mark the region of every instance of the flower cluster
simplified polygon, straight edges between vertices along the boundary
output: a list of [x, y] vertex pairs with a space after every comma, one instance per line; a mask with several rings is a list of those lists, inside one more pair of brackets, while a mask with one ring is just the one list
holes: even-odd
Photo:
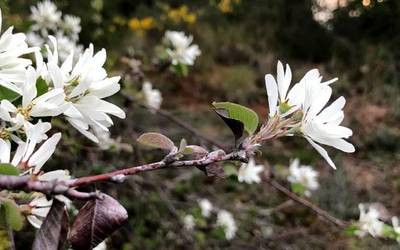
[[145, 34], [143, 33], [155, 27], [156, 23], [155, 19], [152, 17], [147, 17], [140, 19], [136, 18], [132, 18], [128, 21], [128, 25], [131, 30], [134, 31], [138, 31], [140, 35], [141, 34]]
[[192, 44], [193, 38], [192, 36], [185, 36], [184, 32], [172, 31], [166, 31], [164, 36], [164, 40], [167, 47], [166, 51], [173, 65], [179, 65], [177, 64], [188, 65], [193, 65], [195, 60], [201, 53], [201, 52], [197, 44]]
[[359, 237], [364, 237], [368, 235], [375, 237], [393, 239], [400, 243], [400, 229], [398, 217], [395, 216], [391, 217], [391, 221], [392, 225], [385, 223], [385, 221], [389, 221], [390, 217], [390, 214], [382, 204], [378, 203], [368, 203], [370, 204], [361, 203], [359, 206], [360, 213], [359, 220], [354, 223], [348, 228], [348, 232], [353, 234]]
[[343, 108], [346, 102], [344, 97], [340, 97], [328, 106], [327, 105], [332, 93], [332, 89], [330, 85], [337, 80], [337, 78], [323, 82], [322, 77], [317, 69], [313, 69], [307, 72], [303, 78], [291, 88], [292, 74], [290, 67], [286, 64], [286, 70], [281, 62], [278, 62], [276, 79], [270, 74], [265, 75], [265, 81], [268, 97], [269, 112], [270, 120], [268, 124], [262, 127], [259, 134], [260, 140], [269, 139], [275, 136], [287, 136], [298, 135], [304, 137], [321, 155], [328, 163], [331, 167], [336, 168], [334, 163], [329, 156], [327, 152], [320, 144], [327, 145], [348, 153], [355, 152], [354, 146], [345, 140], [352, 135], [352, 130], [346, 127], [340, 125], [344, 118]]
[[383, 236], [384, 228], [385, 223], [380, 220], [380, 214], [378, 210], [374, 207], [372, 206], [368, 206], [365, 204], [359, 204], [360, 216], [357, 225], [359, 229], [355, 232], [357, 236], [362, 237], [368, 234], [369, 234], [374, 237]]
[[31, 6], [31, 19], [34, 24], [30, 27], [30, 31], [27, 33], [28, 43], [32, 46], [42, 47], [44, 44], [49, 43], [48, 36], [52, 35], [56, 37], [58, 42], [58, 51], [60, 59], [64, 60], [67, 58], [71, 51], [75, 51], [77, 57], [84, 47], [78, 44], [79, 34], [81, 31], [80, 18], [72, 15], [64, 15], [62, 18], [62, 13], [58, 10], [56, 5], [52, 2], [48, 0], [40, 2], [36, 6]]
[[187, 6], [185, 5], [183, 5], [177, 8], [169, 9], [167, 11], [167, 15], [168, 19], [172, 20], [173, 22], [178, 23], [185, 22], [189, 24], [192, 24], [196, 22], [197, 17], [195, 13], [189, 11]]
[[[106, 53], [104, 49], [96, 53], [92, 44], [84, 52], [79, 54], [77, 60], [73, 61], [74, 51], [70, 50], [65, 60], [60, 58], [60, 54], [57, 37], [49, 36], [50, 44], [44, 44], [47, 59], [46, 63], [38, 47], [28, 47], [25, 34], [20, 33], [12, 34], [12, 28], [8, 28], [0, 37], [0, 57], [6, 62], [0, 71], [0, 138], [0, 163], [9, 164], [17, 168], [21, 175], [29, 174], [34, 175], [41, 181], [66, 180], [70, 178], [68, 171], [59, 170], [43, 173], [42, 168], [55, 151], [56, 147], [62, 136], [60, 132], [49, 134], [52, 128], [51, 117], [63, 116], [71, 125], [94, 142], [99, 142], [97, 134], [108, 132], [108, 128], [114, 123], [109, 115], [125, 118], [125, 112], [117, 106], [102, 99], [112, 95], [119, 91], [120, 87], [119, 82], [120, 77], [108, 77], [107, 73], [103, 66], [106, 59]], [[37, 228], [49, 210], [52, 200], [47, 200], [44, 195], [34, 195], [24, 211], [28, 216], [28, 220]], [[54, 29], [50, 22], [57, 22], [61, 16], [51, 2], [44, 1], [32, 9], [33, 14], [32, 19], [38, 22], [43, 29]], [[34, 66], [30, 59], [22, 58], [25, 54], [35, 54]], [[69, 27], [72, 32], [80, 32], [74, 25]], [[66, 197], [56, 196], [55, 198], [65, 201]]]
[[317, 178], [318, 176], [318, 172], [314, 170], [311, 166], [300, 165], [300, 163], [299, 159], [295, 159], [290, 165], [289, 170], [289, 175], [287, 179], [291, 184], [292, 182], [292, 188], [299, 193], [303, 193], [307, 197], [311, 196], [311, 191], [314, 191], [318, 189], [319, 185]]

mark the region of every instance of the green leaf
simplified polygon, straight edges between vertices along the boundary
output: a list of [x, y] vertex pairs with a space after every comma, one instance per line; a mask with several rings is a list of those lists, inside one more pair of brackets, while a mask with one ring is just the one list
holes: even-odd
[[36, 81], [37, 97], [38, 97], [42, 95], [47, 92], [48, 92], [48, 86], [45, 80], [41, 78], [38, 78], [37, 83]]
[[344, 231], [345, 235], [350, 236], [355, 236], [355, 234], [359, 229], [359, 227], [355, 224], [351, 224], [351, 225], [347, 227]]
[[297, 183], [292, 183], [291, 186], [292, 191], [295, 193], [302, 195], [304, 195], [304, 194], [306, 190], [305, 186], [301, 184]]
[[19, 94], [5, 87], [0, 85], [0, 100], [10, 100], [8, 101], [12, 102], [19, 98], [20, 96]]
[[184, 64], [178, 64], [173, 66], [174, 72], [180, 76], [183, 76], [184, 77], [188, 75], [188, 66]]
[[20, 173], [19, 169], [14, 166], [11, 164], [5, 163], [1, 163], [0, 166], [0, 175], [1, 175], [18, 176]]
[[137, 140], [140, 144], [154, 148], [158, 148], [172, 151], [171, 150], [175, 148], [174, 144], [169, 138], [162, 134], [153, 132], [149, 132], [151, 133], [145, 133], [140, 136]]
[[6, 225], [17, 231], [21, 230], [23, 226], [24, 218], [18, 206], [13, 200], [5, 199], [1, 201], [0, 208], [0, 216], [3, 217], [2, 220]]
[[229, 102], [215, 102], [214, 101], [213, 106], [218, 109], [223, 109], [227, 111], [229, 118], [239, 121], [244, 124], [244, 129], [251, 135], [255, 132], [258, 127], [259, 119], [257, 113], [250, 109], [241, 105]]
[[221, 118], [231, 130], [235, 137], [236, 146], [240, 145], [240, 144], [244, 138], [244, 131], [251, 135], [255, 132], [258, 126], [259, 119], [257, 114], [252, 110], [248, 108], [234, 103], [226, 102], [213, 102], [214, 110]]

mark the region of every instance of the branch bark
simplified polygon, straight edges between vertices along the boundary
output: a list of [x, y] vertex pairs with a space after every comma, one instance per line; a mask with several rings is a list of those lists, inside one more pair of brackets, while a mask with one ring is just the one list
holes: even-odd
[[209, 153], [203, 158], [195, 160], [172, 161], [169, 157], [158, 162], [131, 167], [126, 168], [97, 175], [81, 177], [69, 180], [42, 181], [38, 180], [36, 176], [32, 175], [18, 176], [10, 176], [0, 175], [0, 189], [15, 190], [34, 191], [44, 193], [50, 195], [55, 195], [62, 194], [73, 199], [85, 199], [98, 198], [98, 192], [87, 193], [76, 190], [76, 188], [99, 182], [108, 181], [114, 181], [118, 182], [122, 180], [127, 176], [149, 171], [170, 167], [198, 167], [224, 161], [236, 161], [247, 162], [248, 158], [246, 151], [241, 150], [226, 154], [222, 150], [218, 150]]

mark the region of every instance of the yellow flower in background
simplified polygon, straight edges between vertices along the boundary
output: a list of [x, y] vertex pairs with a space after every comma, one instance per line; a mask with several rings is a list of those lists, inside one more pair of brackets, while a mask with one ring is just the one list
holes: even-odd
[[188, 7], [185, 5], [183, 5], [177, 8], [167, 10], [167, 15], [169, 19], [176, 23], [185, 22], [189, 24], [192, 24], [196, 22], [197, 17], [195, 13], [191, 12], [189, 12]]
[[240, 0], [221, 0], [217, 6], [220, 11], [224, 13], [229, 13], [233, 11], [233, 6], [234, 4], [238, 4], [242, 1]]
[[131, 28], [129, 29], [136, 31], [134, 30], [139, 30], [140, 28], [140, 20], [137, 18], [133, 18], [129, 20], [128, 25]]
[[150, 17], [146, 17], [141, 20], [141, 25], [142, 29], [146, 30], [154, 28], [156, 23], [154, 18]]
[[129, 28], [134, 31], [138, 31], [140, 34], [144, 34], [144, 32], [151, 29], [155, 27], [156, 23], [156, 20], [152, 17], [146, 17], [142, 19], [135, 18], [131, 18], [128, 23]]
[[184, 21], [190, 24], [191, 24], [195, 23], [197, 18], [196, 14], [191, 13], [189, 14], [184, 17]]

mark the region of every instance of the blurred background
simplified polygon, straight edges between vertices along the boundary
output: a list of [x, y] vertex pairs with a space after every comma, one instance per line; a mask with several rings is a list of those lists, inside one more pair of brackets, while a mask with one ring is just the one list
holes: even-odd
[[[169, 136], [177, 143], [184, 137], [190, 144], [200, 144], [212, 150], [212, 145], [183, 129], [175, 123], [140, 106], [142, 83], [149, 80], [161, 92], [163, 100], [161, 107], [208, 136], [228, 146], [233, 146], [233, 138], [223, 123], [210, 109], [212, 101], [228, 101], [240, 103], [253, 109], [265, 120], [268, 110], [264, 79], [266, 73], [275, 74], [277, 60], [290, 64], [295, 83], [310, 69], [318, 68], [326, 80], [336, 77], [340, 80], [333, 85], [334, 97], [346, 96], [345, 125], [353, 129], [354, 135], [350, 140], [357, 147], [354, 154], [329, 151], [339, 169], [333, 171], [303, 138], [283, 138], [262, 146], [262, 155], [257, 156], [257, 162], [272, 168], [285, 184], [287, 167], [292, 159], [299, 158], [303, 164], [312, 165], [319, 173], [320, 187], [310, 198], [314, 203], [341, 219], [349, 221], [359, 219], [358, 204], [364, 202], [380, 202], [394, 215], [400, 215], [400, 17], [400, 0], [195, 0], [187, 1], [135, 0], [97, 0], [63, 1], [53, 1], [62, 13], [80, 17], [82, 29], [79, 35], [79, 44], [86, 46], [93, 42], [96, 50], [107, 49], [107, 68], [111, 75], [121, 75], [122, 92], [111, 98], [128, 113], [125, 120], [116, 120], [110, 136], [116, 141], [112, 147], [98, 147], [60, 120], [54, 129], [67, 131], [61, 144], [45, 170], [68, 168], [74, 176], [82, 176], [158, 160], [163, 156], [161, 151], [144, 149], [136, 144], [136, 139], [142, 132], [157, 131]], [[290, 201], [268, 185], [251, 185], [238, 182], [235, 174], [229, 175], [232, 166], [225, 166], [228, 177], [224, 179], [207, 177], [197, 169], [164, 170], [137, 175], [118, 185], [105, 183], [87, 188], [101, 190], [119, 198], [129, 212], [129, 222], [107, 241], [108, 249], [384, 249], [400, 249], [398, 243], [392, 240], [350, 237], [341, 229], [319, 218], [311, 211]], [[193, 43], [198, 44], [202, 53], [190, 69], [187, 76], [178, 76], [160, 63], [159, 49], [165, 30], [177, 30], [193, 36]], [[32, 24], [30, 7], [38, 1], [16, 0], [0, 0], [3, 17], [3, 28], [13, 24], [16, 30], [26, 32]], [[199, 199], [208, 199], [214, 207], [232, 212], [238, 229], [234, 238], [227, 241], [222, 231], [212, 226], [216, 218], [203, 218], [198, 203]], [[17, 235], [17, 245], [22, 248], [33, 239], [32, 229], [28, 227]], [[196, 227], [190, 230], [186, 229], [184, 218], [190, 214], [196, 219]]]

